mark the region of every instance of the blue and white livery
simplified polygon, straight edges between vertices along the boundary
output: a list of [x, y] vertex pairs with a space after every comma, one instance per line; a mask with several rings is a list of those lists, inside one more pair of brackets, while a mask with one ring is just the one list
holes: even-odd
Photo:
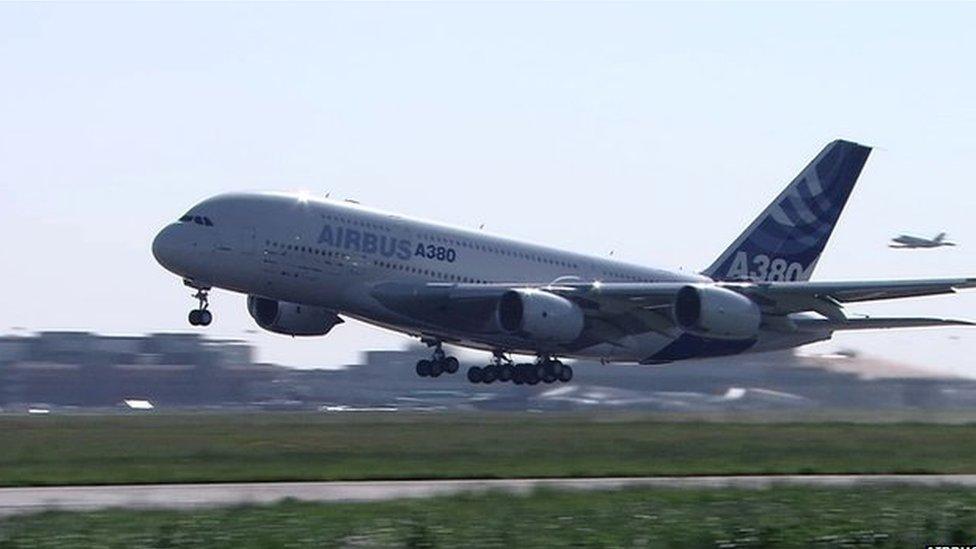
[[[973, 278], [866, 282], [810, 282], [811, 276], [871, 151], [867, 146], [840, 140], [830, 143], [708, 268], [696, 275], [627, 264], [393, 214], [349, 203], [285, 193], [240, 193], [220, 195], [203, 201], [157, 235], [152, 248], [157, 261], [195, 290], [200, 307], [190, 312], [190, 324], [206, 326], [213, 320], [207, 298], [211, 287], [247, 294], [247, 309], [260, 327], [293, 336], [324, 335], [349, 317], [421, 338], [433, 348], [432, 357], [417, 361], [417, 374], [433, 377], [458, 371], [458, 362], [443, 351], [443, 343], [491, 351], [491, 363], [467, 371], [471, 382], [509, 381], [530, 384], [571, 380], [573, 370], [558, 359], [570, 357], [649, 364], [794, 347], [828, 339], [839, 330], [958, 325], [969, 322], [926, 318], [848, 318], [842, 306], [854, 302], [942, 294], [976, 286]], [[514, 364], [511, 355], [536, 355], [534, 363]]]
[[826, 147], [719, 258], [704, 274], [716, 280], [794, 281], [809, 280], [870, 153], [870, 148], [850, 142], [836, 141]]

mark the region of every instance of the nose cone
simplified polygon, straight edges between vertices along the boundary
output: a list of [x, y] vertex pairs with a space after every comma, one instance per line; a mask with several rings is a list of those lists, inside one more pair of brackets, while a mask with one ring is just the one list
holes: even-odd
[[154, 239], [152, 245], [152, 252], [157, 262], [166, 269], [177, 274], [183, 274], [182, 272], [186, 267], [187, 252], [186, 248], [186, 244], [180, 234], [182, 228], [175, 224], [171, 224], [161, 230]]

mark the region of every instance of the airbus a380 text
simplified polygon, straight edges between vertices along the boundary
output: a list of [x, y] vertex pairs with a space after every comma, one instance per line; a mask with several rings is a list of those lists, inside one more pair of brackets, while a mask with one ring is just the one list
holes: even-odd
[[[829, 144], [713, 263], [698, 275], [643, 267], [522, 242], [376, 210], [349, 203], [285, 193], [233, 193], [206, 199], [159, 233], [152, 245], [157, 262], [195, 288], [199, 307], [189, 313], [190, 324], [207, 326], [212, 318], [207, 297], [213, 287], [246, 294], [248, 312], [263, 329], [294, 336], [323, 336], [348, 317], [422, 338], [434, 351], [415, 365], [418, 375], [435, 377], [458, 371], [458, 361], [444, 352], [445, 343], [493, 352], [491, 363], [466, 372], [472, 382], [510, 381], [530, 384], [571, 380], [572, 368], [558, 359], [570, 357], [648, 364], [789, 348], [829, 339], [836, 330], [848, 330], [970, 324], [935, 318], [848, 318], [843, 307], [846, 303], [949, 293], [976, 285], [975, 278], [888, 281], [810, 282], [811, 275], [871, 150], [846, 140]], [[532, 363], [514, 364], [512, 354], [537, 356]]]

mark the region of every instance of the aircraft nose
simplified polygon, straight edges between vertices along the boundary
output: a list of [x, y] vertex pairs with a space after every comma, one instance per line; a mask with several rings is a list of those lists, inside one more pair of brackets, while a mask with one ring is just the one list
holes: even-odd
[[180, 269], [183, 257], [185, 254], [184, 246], [179, 235], [180, 229], [176, 224], [170, 224], [161, 230], [154, 239], [152, 245], [152, 253], [158, 263], [168, 270], [175, 272]]

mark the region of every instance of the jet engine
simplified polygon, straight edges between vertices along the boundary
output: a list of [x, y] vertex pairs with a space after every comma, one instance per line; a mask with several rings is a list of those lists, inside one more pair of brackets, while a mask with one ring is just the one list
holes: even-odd
[[673, 305], [673, 315], [678, 325], [687, 331], [706, 337], [739, 340], [754, 338], [758, 335], [762, 314], [757, 304], [747, 297], [734, 291], [714, 286], [685, 286], [679, 290]]
[[334, 326], [343, 322], [341, 318], [333, 312], [324, 308], [274, 300], [256, 296], [249, 296], [247, 300], [248, 312], [261, 328], [276, 333], [294, 336], [317, 336], [327, 334]]
[[505, 332], [538, 340], [557, 343], [568, 343], [578, 338], [584, 328], [584, 316], [582, 310], [573, 302], [560, 296], [540, 290], [518, 289], [505, 292], [498, 303], [497, 314], [498, 323]]

